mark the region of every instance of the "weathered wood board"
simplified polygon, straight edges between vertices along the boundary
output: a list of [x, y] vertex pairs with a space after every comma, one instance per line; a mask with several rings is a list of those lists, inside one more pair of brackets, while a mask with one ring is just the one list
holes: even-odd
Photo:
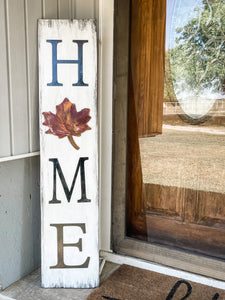
[[97, 63], [96, 32], [94, 20], [39, 20], [38, 32], [39, 44], [40, 134], [41, 162], [41, 198], [42, 220], [42, 286], [47, 288], [52, 287], [79, 288], [90, 288], [98, 286], [99, 282], [98, 220], [98, 157], [97, 134], [97, 101], [96, 97]]

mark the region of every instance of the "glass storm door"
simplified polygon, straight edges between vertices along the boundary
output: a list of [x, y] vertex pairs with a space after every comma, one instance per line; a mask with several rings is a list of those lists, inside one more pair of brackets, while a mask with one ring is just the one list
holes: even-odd
[[225, 259], [225, 13], [225, 0], [167, 0], [155, 0], [143, 1], [131, 0], [131, 7], [129, 93], [127, 163], [126, 235], [134, 239], [199, 253], [218, 258]]

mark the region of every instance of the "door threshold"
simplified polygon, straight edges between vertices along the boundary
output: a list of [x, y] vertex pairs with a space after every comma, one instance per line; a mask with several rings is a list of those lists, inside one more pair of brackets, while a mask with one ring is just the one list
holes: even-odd
[[216, 288], [225, 290], [225, 281], [222, 281], [207, 277], [188, 272], [176, 269], [155, 263], [147, 261], [142, 259], [124, 255], [115, 253], [110, 251], [101, 250], [100, 253], [100, 257], [107, 261], [117, 264], [125, 264], [144, 269], [166, 275], [171, 276], [201, 284]]

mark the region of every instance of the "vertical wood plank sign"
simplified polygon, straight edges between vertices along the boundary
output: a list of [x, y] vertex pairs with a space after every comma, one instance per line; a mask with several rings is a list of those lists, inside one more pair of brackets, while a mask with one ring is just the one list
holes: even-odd
[[96, 95], [97, 61], [96, 38], [96, 28], [93, 20], [39, 20], [38, 28], [39, 48], [40, 130], [41, 160], [41, 198], [42, 220], [42, 287], [89, 288], [98, 286], [99, 282], [98, 222], [98, 158], [97, 135], [97, 104]]

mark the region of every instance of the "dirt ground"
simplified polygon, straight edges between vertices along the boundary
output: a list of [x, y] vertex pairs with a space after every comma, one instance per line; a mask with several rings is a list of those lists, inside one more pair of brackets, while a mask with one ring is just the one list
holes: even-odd
[[214, 127], [178, 126], [164, 125], [163, 134], [155, 137], [143, 138], [139, 139], [140, 146], [143, 177], [143, 182], [170, 186], [174, 186], [194, 189], [198, 190], [225, 193], [225, 127]]

